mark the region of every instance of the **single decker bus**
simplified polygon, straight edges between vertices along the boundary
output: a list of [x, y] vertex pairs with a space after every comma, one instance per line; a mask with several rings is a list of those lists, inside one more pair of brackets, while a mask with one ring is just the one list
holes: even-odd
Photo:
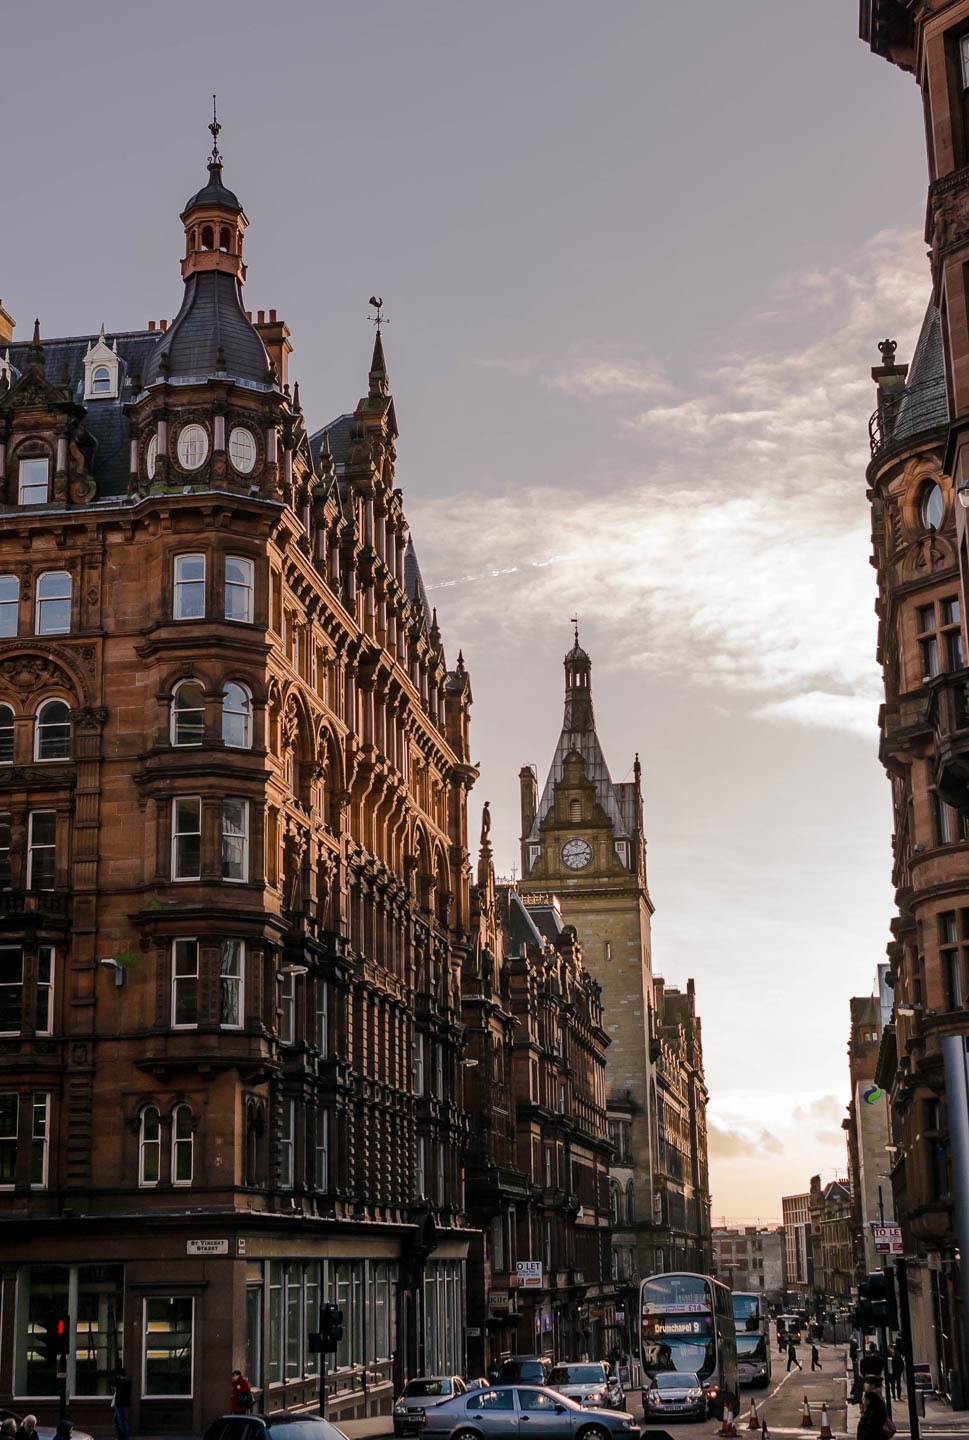
[[740, 1384], [765, 1387], [770, 1383], [772, 1370], [769, 1321], [763, 1296], [755, 1292], [734, 1292], [731, 1297], [736, 1333], [738, 1375]]
[[712, 1277], [693, 1273], [671, 1272], [643, 1279], [640, 1289], [641, 1360], [644, 1374], [651, 1379], [662, 1372], [696, 1373], [706, 1393], [712, 1412], [721, 1417], [727, 1406], [737, 1415], [738, 1397], [737, 1347], [730, 1289]]

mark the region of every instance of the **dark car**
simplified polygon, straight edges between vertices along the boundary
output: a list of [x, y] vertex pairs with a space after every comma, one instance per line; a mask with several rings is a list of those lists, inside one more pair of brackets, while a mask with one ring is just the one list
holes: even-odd
[[269, 1417], [256, 1414], [229, 1414], [212, 1421], [205, 1432], [203, 1440], [348, 1440], [343, 1431], [319, 1415], [302, 1413], [296, 1414], [283, 1412]]
[[639, 1440], [640, 1428], [631, 1414], [607, 1410], [593, 1410], [580, 1405], [548, 1387], [523, 1385], [495, 1385], [483, 1390], [469, 1392], [429, 1409], [421, 1435], [454, 1440], [516, 1440], [519, 1434], [533, 1440]]
[[504, 1361], [500, 1368], [496, 1384], [530, 1384], [545, 1385], [553, 1365], [550, 1357], [537, 1355], [515, 1355]]
[[709, 1397], [700, 1379], [695, 1373], [670, 1371], [657, 1373], [643, 1393], [644, 1418], [647, 1423], [678, 1418], [708, 1418], [710, 1406]]

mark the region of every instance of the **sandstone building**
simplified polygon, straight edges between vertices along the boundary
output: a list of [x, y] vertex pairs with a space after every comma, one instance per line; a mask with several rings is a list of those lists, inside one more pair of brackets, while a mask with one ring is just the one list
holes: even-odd
[[611, 1254], [609, 1174], [610, 1143], [605, 1112], [607, 1046], [601, 989], [584, 965], [580, 937], [565, 921], [556, 897], [525, 897], [511, 884], [496, 885], [488, 833], [484, 828], [472, 904], [474, 942], [463, 971], [463, 1013], [466, 1026], [466, 1102], [474, 1119], [467, 1150], [466, 1189], [469, 1221], [476, 1232], [468, 1267], [468, 1313], [485, 1321], [468, 1340], [468, 1373], [483, 1374], [510, 1354], [540, 1350], [561, 1359], [603, 1358], [614, 1342], [615, 1302]]
[[266, 1410], [315, 1401], [319, 1361], [306, 1347], [322, 1299], [344, 1308], [346, 1337], [332, 1363], [330, 1411], [336, 1417], [383, 1409], [406, 1372], [464, 1369], [466, 1229], [463, 1218], [462, 968], [469, 953], [469, 861], [465, 851], [470, 683], [461, 659], [450, 667], [424, 592], [394, 472], [397, 424], [378, 330], [364, 398], [329, 428], [312, 427], [288, 378], [289, 330], [273, 310], [250, 317], [243, 304], [245, 215], [214, 146], [205, 182], [183, 208], [182, 307], [167, 328], [14, 341], [12, 318], [0, 307], [0, 1023], [0, 1263], [0, 1405], [56, 1414], [56, 1378], [36, 1344], [46, 1314], [71, 1315], [67, 1386], [74, 1421], [88, 1430], [107, 1428], [109, 1376], [122, 1359], [134, 1381], [133, 1429], [198, 1434], [226, 1396], [231, 1368], [244, 1367]]
[[610, 1043], [607, 1059], [607, 1111], [612, 1146], [613, 1262], [617, 1282], [626, 1287], [630, 1315], [633, 1303], [632, 1281], [654, 1273], [674, 1269], [708, 1272], [711, 1264], [709, 1171], [701, 1032], [692, 979], [684, 993], [668, 986], [651, 971], [650, 924], [653, 907], [647, 885], [640, 761], [637, 755], [630, 783], [613, 783], [596, 731], [591, 692], [591, 662], [577, 635], [565, 659], [565, 714], [547, 780], [539, 798], [537, 774], [528, 766], [521, 771], [522, 879], [519, 890], [528, 903], [546, 893], [559, 896], [563, 917], [580, 935], [585, 965], [602, 989], [604, 1024]]
[[887, 1093], [875, 1080], [883, 1030], [881, 1001], [878, 995], [850, 998], [849, 1074], [851, 1098], [843, 1125], [848, 1145], [848, 1173], [852, 1210], [852, 1239], [855, 1282], [881, 1266], [881, 1257], [874, 1249], [873, 1225], [895, 1222], [894, 1199], [890, 1174], [892, 1156]]
[[713, 1265], [715, 1275], [734, 1291], [762, 1294], [767, 1304], [781, 1304], [784, 1292], [784, 1234], [781, 1228], [749, 1226], [741, 1227], [714, 1226], [712, 1231]]

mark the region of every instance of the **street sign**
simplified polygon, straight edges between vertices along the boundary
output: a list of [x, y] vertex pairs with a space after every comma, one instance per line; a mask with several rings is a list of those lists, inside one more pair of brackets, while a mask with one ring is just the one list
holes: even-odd
[[900, 1225], [884, 1225], [872, 1224], [872, 1230], [875, 1254], [898, 1255], [903, 1254], [902, 1232]]
[[516, 1271], [519, 1288], [543, 1288], [542, 1269], [542, 1261], [521, 1260], [516, 1263]]

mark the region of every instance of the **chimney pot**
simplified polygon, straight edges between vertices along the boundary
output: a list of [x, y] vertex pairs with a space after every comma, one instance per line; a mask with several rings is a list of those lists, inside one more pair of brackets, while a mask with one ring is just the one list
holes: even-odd
[[156, 323], [153, 319], [148, 322], [148, 328], [149, 332], [154, 332], [156, 328]]
[[260, 309], [257, 313], [257, 319], [259, 324], [264, 323], [265, 319], [265, 311]]
[[160, 320], [160, 327], [163, 332], [167, 331], [168, 323], [167, 319]]
[[270, 309], [269, 314], [269, 318], [271, 323], [276, 323], [277, 317], [277, 313], [276, 309]]

